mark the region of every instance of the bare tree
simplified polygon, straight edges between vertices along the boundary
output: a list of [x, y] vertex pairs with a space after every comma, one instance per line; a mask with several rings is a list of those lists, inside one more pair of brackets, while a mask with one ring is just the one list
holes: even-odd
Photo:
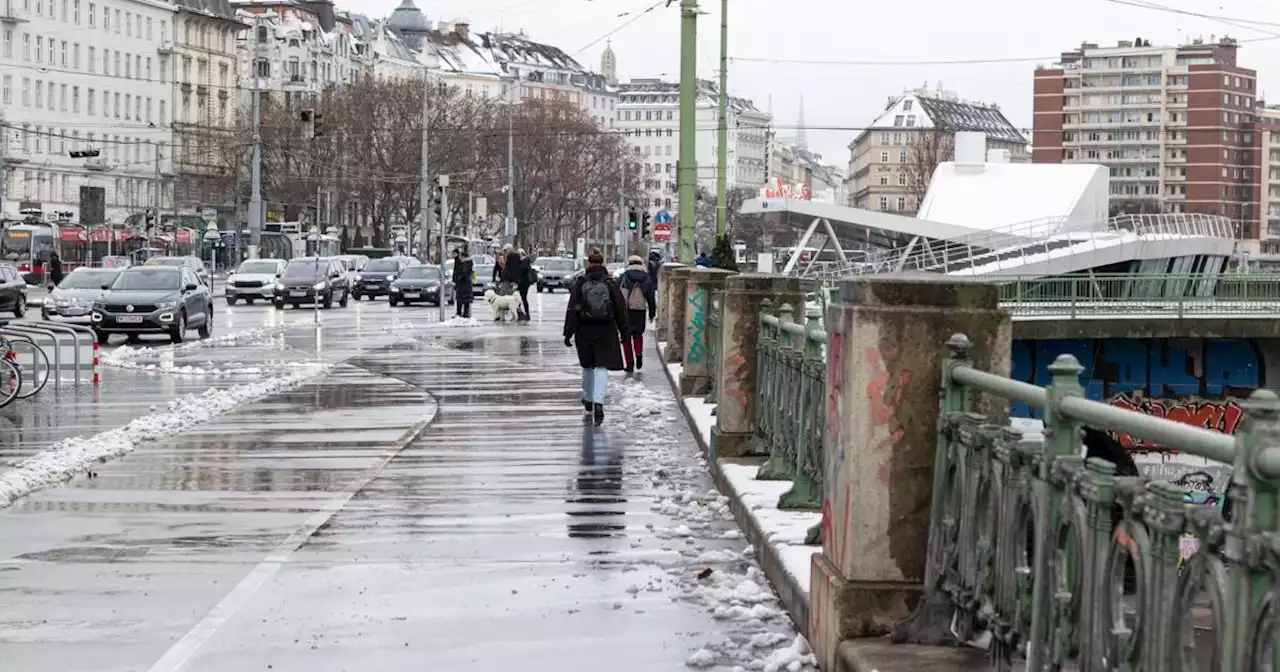
[[[747, 188], [734, 188], [726, 190], [726, 229], [731, 240], [758, 238], [762, 230], [762, 219], [755, 217], [741, 214], [742, 205], [747, 201], [758, 196], [758, 190]], [[696, 225], [695, 232], [698, 250], [710, 251], [715, 244], [717, 199], [714, 192], [705, 188], [701, 185], [695, 185], [695, 206]]]
[[904, 169], [906, 173], [908, 193], [914, 204], [914, 208], [918, 209], [923, 200], [935, 170], [942, 162], [954, 160], [954, 135], [946, 131], [935, 129], [922, 129], [910, 135], [910, 143], [907, 153], [908, 159]]

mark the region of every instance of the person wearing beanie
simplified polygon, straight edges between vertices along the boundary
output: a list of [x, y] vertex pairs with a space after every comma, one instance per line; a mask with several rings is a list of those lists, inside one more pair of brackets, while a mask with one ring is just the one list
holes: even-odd
[[603, 253], [597, 248], [592, 248], [587, 258], [588, 267], [571, 285], [563, 332], [565, 347], [575, 347], [582, 370], [582, 403], [584, 410], [597, 424], [603, 421], [605, 395], [609, 371], [624, 370], [621, 344], [628, 336], [628, 319], [626, 301], [619, 287], [604, 264]]
[[626, 301], [628, 317], [629, 337], [623, 341], [623, 350], [626, 361], [626, 370], [630, 372], [642, 369], [643, 363], [643, 335], [648, 321], [653, 319], [656, 313], [656, 288], [642, 258], [633, 254], [628, 260], [628, 265], [621, 276], [620, 289]]

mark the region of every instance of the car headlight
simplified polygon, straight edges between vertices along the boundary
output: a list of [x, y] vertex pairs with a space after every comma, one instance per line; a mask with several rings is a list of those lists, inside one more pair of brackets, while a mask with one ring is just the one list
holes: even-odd
[[390, 291], [398, 293], [400, 291], [400, 287], [394, 285], [390, 287]]
[[393, 275], [387, 275], [386, 278], [389, 281], [391, 281], [395, 279], [395, 276]]
[[323, 281], [318, 282], [312, 286], [312, 289], [318, 291], [324, 290], [327, 286], [327, 283]]
[[53, 297], [46, 297], [43, 302], [43, 304], [46, 308], [55, 306], [57, 303]]
[[286, 288], [284, 284], [278, 281], [275, 285], [275, 290], [280, 291], [284, 291]]

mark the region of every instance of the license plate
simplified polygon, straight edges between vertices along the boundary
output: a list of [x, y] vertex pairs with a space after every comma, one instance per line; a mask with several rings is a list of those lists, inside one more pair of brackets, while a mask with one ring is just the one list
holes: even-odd
[[77, 307], [73, 307], [69, 308], [65, 308], [63, 311], [63, 316], [84, 316], [86, 313], [86, 309]]
[[120, 323], [140, 323], [144, 320], [142, 316], [129, 316], [117, 316], [116, 321]]
[[290, 292], [290, 296], [297, 297], [303, 297], [307, 295], [307, 292], [304, 290], [295, 290]]
[[418, 292], [406, 292], [402, 295], [406, 298], [418, 298], [421, 294]]

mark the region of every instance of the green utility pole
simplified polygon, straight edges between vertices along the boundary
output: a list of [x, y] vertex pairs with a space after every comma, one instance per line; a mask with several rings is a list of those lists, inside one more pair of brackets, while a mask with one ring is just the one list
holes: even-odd
[[728, 99], [727, 89], [728, 29], [727, 16], [728, 0], [721, 0], [719, 96], [717, 151], [717, 171], [716, 194], [717, 201], [716, 216], [716, 231], [717, 237], [725, 236], [727, 231], [727, 155], [728, 133], [727, 117]]
[[679, 166], [677, 179], [679, 208], [678, 249], [679, 261], [690, 265], [695, 258], [696, 236], [696, 213], [695, 190], [698, 173], [696, 151], [696, 134], [697, 60], [696, 41], [698, 9], [697, 0], [681, 0], [681, 47], [679, 145]]

